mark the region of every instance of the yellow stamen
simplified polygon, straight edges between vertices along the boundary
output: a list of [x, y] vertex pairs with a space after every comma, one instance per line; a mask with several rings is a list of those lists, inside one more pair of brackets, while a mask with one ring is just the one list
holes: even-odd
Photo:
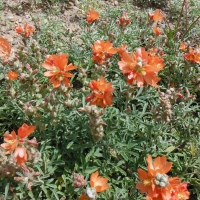
[[143, 182], [145, 186], [150, 185], [151, 185], [151, 180], [150, 179], [148, 180], [144, 180]]
[[185, 195], [180, 193], [178, 195], [178, 199], [181, 200], [185, 200]]
[[14, 140], [10, 140], [6, 143], [11, 144], [12, 144], [16, 141]]

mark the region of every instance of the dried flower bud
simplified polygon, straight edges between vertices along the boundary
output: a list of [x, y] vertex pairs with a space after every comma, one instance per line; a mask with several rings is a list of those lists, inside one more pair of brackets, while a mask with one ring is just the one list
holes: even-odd
[[77, 188], [82, 187], [86, 185], [86, 181], [83, 176], [83, 175], [78, 174], [74, 172], [73, 174], [74, 182], [74, 187]]

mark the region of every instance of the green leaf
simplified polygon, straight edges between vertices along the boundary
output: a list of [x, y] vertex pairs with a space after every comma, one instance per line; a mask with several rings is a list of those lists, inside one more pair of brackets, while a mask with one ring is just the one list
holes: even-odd
[[165, 148], [165, 152], [169, 153], [172, 152], [175, 148], [175, 146], [172, 146], [168, 147], [166, 150]]
[[173, 34], [174, 35], [173, 31], [170, 29], [168, 33], [168, 40], [174, 39], [173, 38]]
[[116, 166], [118, 166], [118, 167], [125, 163], [125, 162], [126, 161], [122, 160], [118, 162]]
[[88, 162], [94, 153], [94, 147], [93, 147], [90, 152], [86, 155], [85, 160], [87, 162]]
[[90, 167], [86, 168], [85, 172], [86, 174], [90, 174], [98, 170], [100, 168], [96, 166], [92, 166], [94, 167]]
[[8, 182], [5, 188], [5, 200], [7, 198], [9, 187], [10, 184]]
[[73, 145], [74, 141], [71, 141], [67, 146], [66, 150], [67, 149], [71, 149], [69, 148]]

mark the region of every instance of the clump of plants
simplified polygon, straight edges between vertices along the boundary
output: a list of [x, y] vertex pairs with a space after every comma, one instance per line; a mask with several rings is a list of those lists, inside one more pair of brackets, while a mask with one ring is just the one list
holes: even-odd
[[[15, 27], [15, 31], [21, 35], [21, 43], [15, 51], [9, 42], [0, 36], [0, 56], [1, 60], [0, 79], [1, 83], [0, 108], [1, 115], [0, 124], [2, 136], [0, 162], [0, 198], [5, 199], [68, 199], [89, 200], [102, 199], [109, 200], [113, 199], [184, 200], [194, 198], [199, 199], [200, 195], [199, 191], [200, 179], [199, 173], [200, 163], [198, 156], [200, 152], [199, 94], [200, 82], [200, 40], [194, 40], [195, 31], [200, 16], [189, 17], [188, 9], [195, 10], [189, 2], [184, 0], [177, 24], [170, 22], [170, 12], [167, 13], [160, 9], [150, 10], [138, 10], [128, 4], [123, 2], [111, 10], [97, 10], [91, 7], [89, 11], [85, 11], [85, 17], [80, 21], [81, 32], [77, 33], [61, 30], [59, 37], [45, 27], [36, 28], [27, 23]], [[187, 26], [185, 30], [182, 14], [187, 12], [186, 19]]]

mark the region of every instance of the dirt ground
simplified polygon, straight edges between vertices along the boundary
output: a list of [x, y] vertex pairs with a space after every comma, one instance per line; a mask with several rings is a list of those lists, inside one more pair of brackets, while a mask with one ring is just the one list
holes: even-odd
[[[1, 25], [0, 32], [0, 36], [8, 40], [14, 48], [18, 44], [21, 39], [21, 36], [15, 32], [15, 26], [23, 26], [26, 22], [32, 26], [36, 29], [40, 22], [41, 18], [46, 18], [44, 17], [50, 15], [56, 20], [63, 20], [65, 28], [71, 31], [75, 31], [80, 30], [79, 24], [79, 20], [84, 17], [81, 11], [77, 6], [75, 2], [70, 2], [63, 4], [59, 4], [51, 5], [52, 7], [48, 7], [49, 5], [41, 4], [31, 3], [30, 4], [31, 0], [2, 0], [0, 3], [0, 27]], [[58, 11], [58, 14], [47, 13], [47, 10], [52, 8]]]
[[[43, 0], [41, 1], [31, 0], [0, 0], [0, 36], [8, 40], [12, 45], [13, 48], [18, 44], [21, 39], [21, 36], [15, 32], [15, 26], [23, 26], [26, 22], [32, 26], [36, 29], [40, 24], [41, 18], [46, 18], [44, 17], [50, 15], [55, 20], [63, 20], [65, 29], [71, 31], [76, 32], [80, 31], [79, 21], [85, 17], [84, 11], [80, 9], [80, 2], [76, 0], [66, 1], [66, 3], [56, 3], [52, 5], [43, 2], [47, 2]], [[114, 5], [118, 5], [118, 1], [114, 1], [110, 0], [111, 1], [100, 1], [104, 4]]]

